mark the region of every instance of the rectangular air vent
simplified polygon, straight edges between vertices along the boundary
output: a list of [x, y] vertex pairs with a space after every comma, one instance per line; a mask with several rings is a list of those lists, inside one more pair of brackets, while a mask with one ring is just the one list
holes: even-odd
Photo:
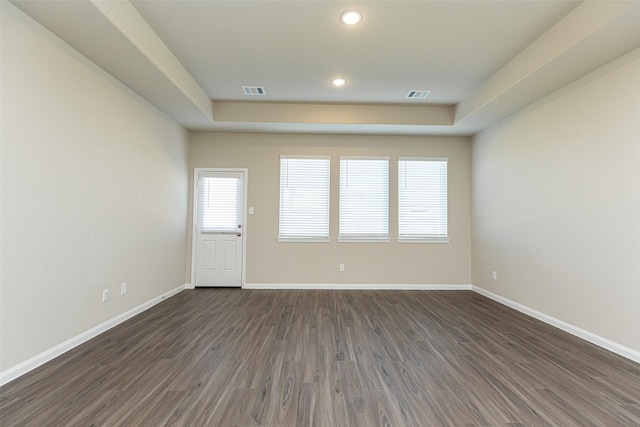
[[265, 95], [265, 91], [263, 87], [255, 86], [242, 86], [243, 91], [245, 95], [252, 96], [263, 96]]
[[418, 90], [412, 90], [407, 94], [406, 98], [415, 99], [423, 99], [427, 97], [430, 93], [430, 91]]

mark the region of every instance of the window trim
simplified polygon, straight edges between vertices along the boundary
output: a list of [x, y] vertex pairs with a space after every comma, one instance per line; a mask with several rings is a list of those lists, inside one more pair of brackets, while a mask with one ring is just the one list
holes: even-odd
[[306, 237], [302, 237], [298, 238], [294, 237], [281, 237], [279, 236], [275, 239], [279, 242], [286, 243], [330, 243], [333, 239], [330, 237], [314, 238]]
[[[302, 154], [294, 155], [288, 155], [282, 154], [279, 156], [278, 177], [279, 182], [278, 193], [279, 198], [278, 205], [278, 234], [276, 238], [277, 241], [283, 243], [328, 243], [332, 240], [330, 236], [331, 226], [331, 155], [306, 155]], [[281, 168], [283, 159], [298, 159], [309, 160], [314, 159], [327, 160], [329, 161], [328, 184], [328, 195], [327, 218], [327, 236], [314, 237], [312, 236], [303, 236], [299, 237], [291, 236], [281, 236], [280, 233], [281, 211], [281, 204], [282, 200], [281, 195], [281, 176], [282, 172]]]
[[[390, 177], [391, 173], [391, 156], [339, 156], [339, 172], [338, 183], [339, 191], [338, 238], [338, 242], [343, 243], [387, 243], [391, 242], [390, 229], [390, 187], [391, 181]], [[344, 235], [340, 233], [342, 206], [342, 160], [383, 160], [387, 161], [387, 173], [386, 177], [387, 181], [387, 188], [386, 199], [387, 208], [386, 212], [387, 232], [385, 235], [378, 235], [374, 234], [366, 235]]]
[[[449, 157], [425, 157], [399, 156], [397, 160], [398, 164], [397, 176], [398, 180], [398, 204], [397, 208], [398, 212], [398, 236], [396, 240], [399, 243], [439, 244], [446, 244], [450, 243], [449, 226], [449, 203], [448, 192], [449, 188], [448, 185]], [[399, 165], [401, 161], [442, 161], [446, 162], [447, 168], [447, 204], [446, 208], [447, 212], [447, 233], [445, 237], [438, 237], [430, 238], [419, 235], [412, 237], [407, 235], [403, 236], [400, 236], [400, 188], [399, 190], [400, 182], [400, 169]]]
[[444, 238], [435, 238], [429, 239], [421, 237], [421, 238], [398, 237], [396, 240], [399, 243], [409, 243], [432, 244], [446, 244], [450, 243], [450, 237]]
[[[204, 221], [207, 217], [204, 211], [204, 206], [200, 203], [198, 206], [196, 229], [202, 234], [237, 234], [237, 224], [242, 223], [242, 212], [238, 211], [236, 213], [233, 227], [223, 227], [213, 228], [205, 227]], [[202, 202], [205, 200], [205, 196], [204, 192], [206, 188], [205, 183], [207, 179], [218, 179], [222, 178], [227, 179], [234, 179], [239, 180], [234, 172], [219, 171], [217, 172], [201, 172], [197, 179], [198, 200]], [[242, 189], [238, 186], [236, 189], [236, 198]]]

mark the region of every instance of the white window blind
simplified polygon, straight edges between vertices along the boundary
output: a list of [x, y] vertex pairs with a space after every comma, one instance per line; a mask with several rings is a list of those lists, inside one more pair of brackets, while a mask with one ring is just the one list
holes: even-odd
[[389, 158], [356, 158], [340, 157], [340, 197], [339, 236], [340, 240], [377, 240], [388, 241], [389, 235], [388, 226]]
[[208, 232], [231, 232], [236, 231], [239, 221], [238, 203], [239, 179], [234, 177], [205, 177], [200, 177], [199, 188], [200, 193], [199, 220], [199, 226], [201, 231]]
[[400, 158], [398, 162], [398, 199], [399, 239], [438, 240], [447, 240], [447, 158], [420, 159]]
[[279, 238], [284, 239], [313, 240], [329, 240], [330, 169], [330, 157], [299, 158], [282, 156], [280, 162], [280, 185]]

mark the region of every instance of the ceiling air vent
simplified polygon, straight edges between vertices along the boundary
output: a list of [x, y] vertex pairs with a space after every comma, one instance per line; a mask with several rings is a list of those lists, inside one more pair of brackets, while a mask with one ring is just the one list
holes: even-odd
[[407, 94], [406, 98], [413, 99], [423, 99], [427, 97], [430, 93], [430, 91], [418, 90], [412, 90]]
[[242, 86], [243, 91], [245, 95], [252, 96], [263, 96], [265, 95], [265, 91], [263, 87], [255, 86]]

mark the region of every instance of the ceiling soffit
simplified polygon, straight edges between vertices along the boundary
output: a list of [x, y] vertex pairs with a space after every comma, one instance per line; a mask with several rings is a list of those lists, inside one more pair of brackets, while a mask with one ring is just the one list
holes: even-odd
[[[72, 2], [16, 1], [14, 4], [91, 60], [188, 129], [221, 131], [410, 134], [447, 134], [470, 135], [532, 103], [618, 57], [640, 46], [640, 1], [582, 2], [455, 105], [366, 103], [250, 102], [211, 100], [206, 92], [131, 3], [126, 1], [110, 2], [92, 0]], [[88, 28], [98, 33], [98, 37], [87, 37]], [[70, 25], [80, 21], [84, 25]]]

